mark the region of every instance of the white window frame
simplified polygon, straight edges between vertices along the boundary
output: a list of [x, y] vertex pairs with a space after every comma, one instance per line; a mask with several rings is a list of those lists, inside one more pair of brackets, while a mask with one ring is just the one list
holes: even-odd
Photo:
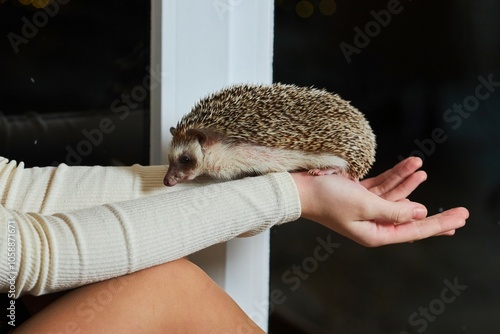
[[[270, 0], [152, 0], [151, 68], [161, 67], [162, 78], [160, 87], [151, 91], [151, 164], [166, 164], [166, 148], [171, 137], [168, 129], [176, 124], [182, 115], [188, 112], [196, 101], [210, 93], [234, 83], [272, 83], [274, 1]], [[250, 238], [232, 240], [226, 243], [214, 246], [193, 256], [192, 259], [204, 269], [218, 283], [263, 330], [267, 332], [268, 320], [269, 277], [269, 231]]]

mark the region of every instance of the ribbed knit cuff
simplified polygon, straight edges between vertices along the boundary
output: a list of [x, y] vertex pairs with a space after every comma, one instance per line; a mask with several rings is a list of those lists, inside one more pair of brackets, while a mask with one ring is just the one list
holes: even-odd
[[[277, 221], [274, 225], [280, 225], [284, 223], [297, 220], [301, 214], [301, 205], [297, 187], [293, 179], [289, 173], [273, 173], [262, 176], [268, 178], [271, 184], [271, 189], [276, 192], [276, 197], [280, 203], [278, 206], [282, 209], [281, 215], [281, 219]], [[250, 237], [261, 233], [272, 226], [262, 225], [257, 228], [238, 235], [238, 237]]]

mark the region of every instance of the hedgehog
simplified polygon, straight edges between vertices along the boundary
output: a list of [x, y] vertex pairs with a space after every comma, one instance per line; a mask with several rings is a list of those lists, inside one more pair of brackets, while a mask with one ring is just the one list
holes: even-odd
[[338, 95], [321, 89], [276, 83], [269, 85], [257, 85], [243, 84], [227, 87], [200, 100], [189, 113], [182, 117], [175, 128], [170, 128], [172, 138], [168, 152], [168, 170], [164, 180], [165, 186], [173, 186], [177, 183], [192, 180], [201, 175], [223, 180], [229, 180], [275, 172], [307, 171], [312, 175], [340, 174], [357, 181], [366, 175], [374, 162], [376, 145], [375, 136], [367, 120], [360, 111]]

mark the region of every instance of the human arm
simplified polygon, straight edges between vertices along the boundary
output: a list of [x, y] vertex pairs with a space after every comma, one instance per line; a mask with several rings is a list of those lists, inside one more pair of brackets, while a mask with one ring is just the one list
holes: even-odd
[[[436, 217], [395, 226], [390, 220], [401, 223], [411, 220], [414, 206], [423, 207], [419, 204], [401, 201], [423, 180], [414, 159], [409, 159], [379, 177], [358, 183], [336, 176], [313, 177], [298, 173], [280, 173], [188, 189], [174, 193], [163, 193], [124, 202], [112, 203], [85, 209], [49, 215], [19, 212], [0, 206], [0, 223], [13, 219], [19, 230], [16, 268], [21, 268], [15, 292], [38, 294], [58, 291], [109, 278], [118, 276], [179, 258], [211, 245], [225, 241], [249, 231], [258, 232], [280, 223], [295, 220], [300, 215], [318, 222], [366, 246], [372, 246], [409, 241], [442, 233], [450, 234], [464, 223], [466, 209], [457, 209], [445, 212]], [[6, 268], [6, 258], [0, 258], [0, 266]], [[413, 218], [424, 219], [424, 211]], [[7, 241], [2, 237], [0, 247]], [[417, 234], [419, 226], [424, 233]], [[7, 277], [1, 277], [3, 285]], [[0, 291], [5, 291], [5, 284]]]
[[376, 177], [364, 180], [359, 183], [334, 175], [323, 176], [314, 178], [302, 173], [292, 174], [297, 185], [301, 201], [302, 217], [315, 221], [365, 246], [373, 247], [390, 244], [414, 241], [437, 235], [453, 235], [457, 229], [463, 226], [470, 213], [464, 208], [454, 208], [427, 218], [427, 209], [422, 204], [409, 201], [405, 198], [427, 178], [424, 171], [416, 171], [422, 166], [422, 161], [418, 158], [409, 158], [399, 163], [395, 167]]
[[87, 166], [69, 166], [62, 164], [56, 167], [41, 167], [25, 168], [23, 162], [10, 161], [0, 155], [0, 204], [6, 208], [23, 212], [34, 212], [42, 214], [52, 214], [56, 212], [67, 212], [105, 204], [135, 199], [143, 197], [199, 187], [207, 182], [202, 180], [200, 181], [181, 184], [175, 187], [164, 187], [163, 178], [167, 170], [165, 166], [144, 166], [138, 165], [119, 167]]
[[[286, 172], [254, 178], [214, 184], [199, 188], [156, 195], [123, 202], [112, 203], [85, 209], [48, 215], [20, 212], [0, 207], [0, 219], [2, 230], [6, 231], [5, 225], [11, 220], [16, 227], [16, 256], [15, 269], [18, 273], [16, 279], [16, 294], [32, 294], [37, 295], [64, 290], [126, 274], [183, 257], [217, 243], [223, 242], [249, 231], [259, 232], [277, 224], [297, 219], [300, 214], [300, 205], [294, 183]], [[0, 292], [7, 292], [8, 271], [0, 270]], [[8, 268], [7, 257], [0, 257], [0, 268]], [[0, 249], [6, 249], [7, 238], [1, 237]]]

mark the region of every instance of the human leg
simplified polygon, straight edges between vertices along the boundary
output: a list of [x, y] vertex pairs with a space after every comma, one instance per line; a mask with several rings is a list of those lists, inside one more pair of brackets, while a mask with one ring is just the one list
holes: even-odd
[[228, 295], [198, 267], [185, 259], [181, 259], [124, 276], [82, 287], [68, 293], [39, 312], [16, 330], [14, 334], [35, 333], [164, 333], [263, 333], [261, 329], [250, 319]]

